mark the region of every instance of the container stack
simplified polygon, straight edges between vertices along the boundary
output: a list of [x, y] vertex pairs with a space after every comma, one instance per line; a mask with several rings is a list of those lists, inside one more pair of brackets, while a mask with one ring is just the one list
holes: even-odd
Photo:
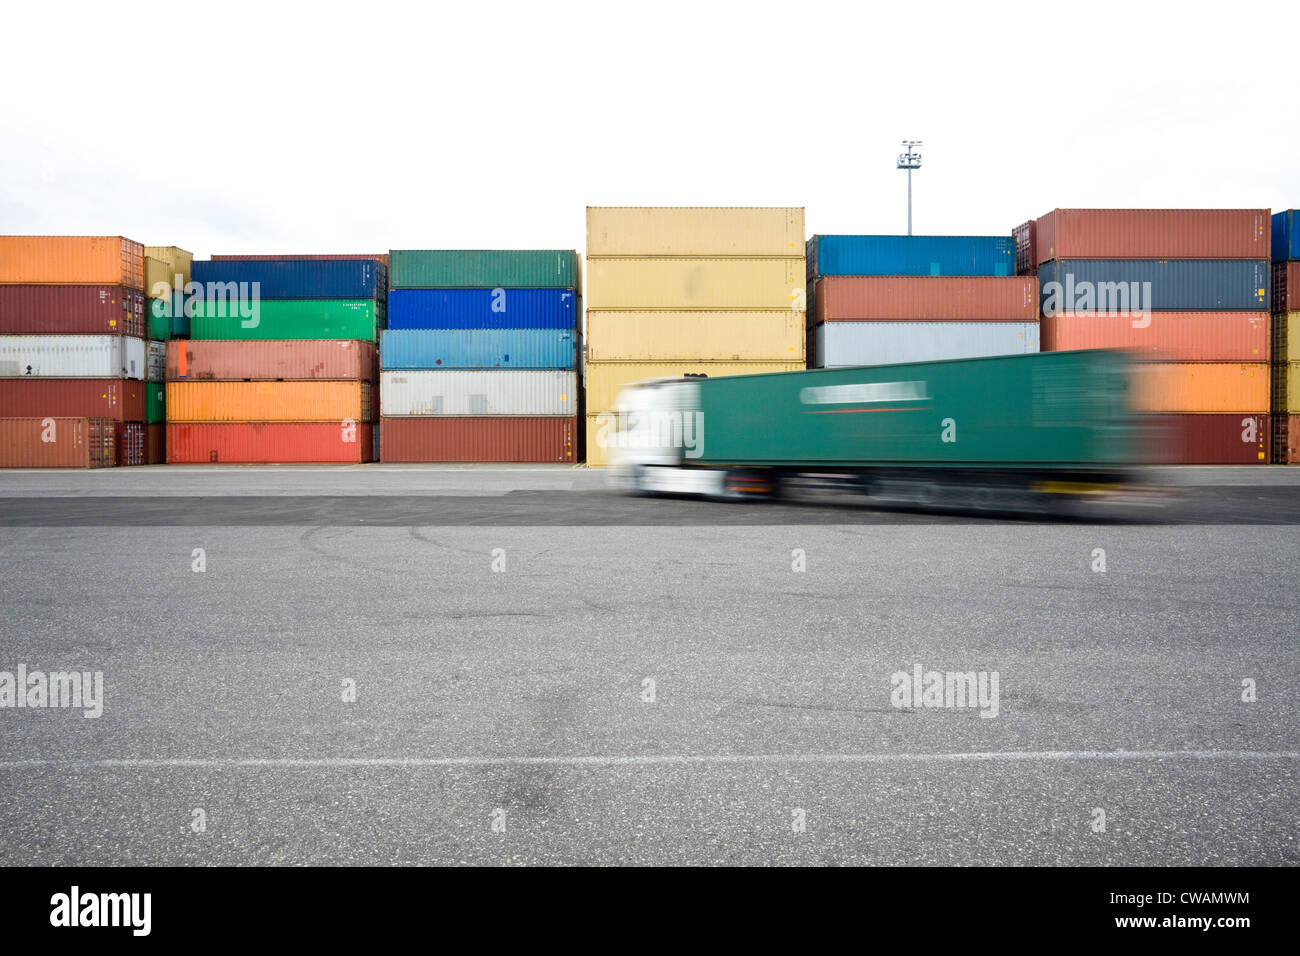
[[800, 207], [589, 207], [587, 211], [587, 320], [585, 362], [586, 456], [592, 467], [608, 465], [608, 417], [625, 385], [648, 379], [690, 375], [721, 376], [805, 369], [804, 210]]
[[1273, 427], [1273, 462], [1280, 464], [1300, 464], [1300, 210], [1289, 210], [1272, 216], [1272, 273], [1271, 292], [1272, 314], [1272, 341], [1271, 400]]
[[144, 253], [145, 292], [147, 297], [149, 351], [145, 435], [145, 457], [148, 464], [165, 463], [165, 382], [166, 342], [174, 338], [188, 338], [189, 324], [184, 308], [185, 289], [191, 279], [192, 253], [177, 246], [145, 246]]
[[[145, 460], [146, 377], [148, 357], [142, 245], [122, 237], [0, 237], [0, 414], [6, 421], [5, 467], [101, 467], [107, 464], [142, 464]], [[104, 434], [111, 434], [111, 461], [105, 461]]]
[[1093, 348], [1126, 348], [1135, 356], [1133, 403], [1158, 427], [1159, 442], [1153, 449], [1155, 460], [1172, 463], [1267, 463], [1269, 456], [1269, 215], [1267, 210], [1056, 210], [1037, 218], [1029, 258], [1035, 263], [1040, 283], [1043, 347], [1047, 351]]
[[192, 295], [184, 303], [190, 326], [190, 339], [169, 341], [166, 361], [167, 455], [168, 463], [359, 463], [374, 460], [372, 389], [377, 377], [375, 340], [383, 325], [387, 269], [372, 259], [305, 258], [264, 260], [217, 259], [192, 263]]
[[577, 462], [580, 405], [576, 368], [581, 309], [579, 255], [574, 250], [392, 250], [387, 328], [381, 339], [380, 458], [382, 462]]
[[808, 244], [808, 291], [813, 317], [809, 330], [810, 367], [823, 368], [958, 359], [1039, 351], [1037, 279], [1014, 275], [1014, 247], [1008, 237], [946, 237], [829, 235], [812, 237]]

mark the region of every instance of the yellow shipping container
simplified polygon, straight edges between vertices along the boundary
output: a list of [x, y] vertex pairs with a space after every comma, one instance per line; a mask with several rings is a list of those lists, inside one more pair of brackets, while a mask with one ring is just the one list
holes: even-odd
[[[191, 279], [192, 253], [175, 246], [145, 246], [144, 251], [145, 255], [158, 260], [166, 264], [169, 275], [169, 283], [173, 281], [172, 276], [179, 271], [183, 278], [183, 284], [187, 284]], [[147, 294], [150, 287], [146, 284]]]
[[606, 467], [610, 464], [608, 450], [601, 445], [601, 421], [599, 415], [587, 415], [586, 420], [586, 456], [587, 464], [592, 467]]
[[653, 378], [676, 378], [688, 375], [705, 375], [712, 377], [804, 370], [805, 362], [709, 362], [641, 363], [635, 362], [601, 363], [589, 362], [586, 367], [586, 411], [590, 416], [611, 410], [614, 406], [619, 393], [626, 385]]
[[1291, 415], [1300, 414], [1300, 360], [1275, 364], [1272, 368], [1272, 411], [1276, 413], [1285, 413]]
[[1272, 362], [1300, 361], [1300, 311], [1272, 316]]
[[165, 404], [168, 422], [371, 422], [371, 384], [362, 382], [328, 381], [224, 382], [167, 382]]
[[718, 310], [722, 311], [801, 310], [806, 307], [805, 262], [803, 258], [589, 258], [586, 307], [593, 310]]
[[804, 209], [800, 207], [587, 207], [587, 256], [673, 257], [692, 256], [721, 257], [802, 257], [805, 253]]
[[[174, 285], [174, 273], [168, 263], [161, 260], [146, 256], [144, 260], [144, 292], [151, 297], [164, 297]], [[165, 284], [166, 288], [154, 290], [160, 284]]]
[[1136, 411], [1159, 413], [1260, 413], [1269, 411], [1269, 366], [1265, 364], [1189, 363], [1154, 363], [1134, 365], [1133, 370], [1133, 404]]
[[681, 361], [798, 361], [805, 358], [805, 312], [786, 310], [739, 312], [679, 311], [634, 312], [614, 311], [588, 311], [587, 316], [587, 360], [593, 362], [629, 361], [654, 362]]

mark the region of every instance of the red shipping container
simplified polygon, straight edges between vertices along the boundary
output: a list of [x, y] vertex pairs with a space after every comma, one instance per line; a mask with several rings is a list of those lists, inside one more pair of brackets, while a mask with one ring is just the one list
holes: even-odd
[[1037, 220], [1032, 219], [1012, 229], [1015, 254], [1015, 267], [1017, 275], [1027, 275], [1036, 274], [1037, 264]]
[[[1262, 312], [1153, 312], [1147, 317], [1113, 314], [1097, 314], [1045, 316], [1040, 321], [1040, 347], [1043, 352], [1103, 348], [1130, 349], [1138, 360], [1169, 362], [1232, 362], [1261, 363], [1270, 361], [1270, 315]], [[1144, 327], [1135, 327], [1134, 322], [1150, 322]]]
[[166, 455], [168, 464], [269, 464], [320, 463], [355, 464], [371, 461], [373, 447], [372, 426], [367, 423], [214, 423], [168, 424], [166, 430]]
[[380, 461], [397, 463], [436, 462], [540, 462], [573, 463], [577, 460], [578, 419], [574, 417], [455, 417], [437, 418], [381, 418], [380, 429]]
[[1179, 414], [1142, 416], [1149, 432], [1143, 444], [1153, 464], [1268, 464], [1270, 457], [1270, 415], [1238, 413], [1234, 414]]
[[347, 340], [174, 340], [167, 343], [166, 364], [166, 380], [170, 382], [207, 380], [218, 381], [343, 380], [377, 381], [379, 371], [378, 352], [374, 342]]
[[1039, 315], [1039, 289], [1037, 276], [992, 277], [886, 276], [826, 276], [818, 279], [814, 287], [815, 321], [988, 321], [1035, 322]]
[[1270, 212], [1264, 209], [1177, 210], [1173, 209], [1056, 209], [1037, 220], [1036, 265], [1056, 259], [1270, 259]]
[[1273, 422], [1273, 464], [1300, 464], [1300, 415], [1276, 413], [1272, 416]]
[[118, 422], [115, 428], [116, 462], [119, 467], [138, 466], [146, 464], [146, 451], [145, 424], [138, 422]]
[[1300, 261], [1290, 261], [1286, 262], [1273, 262], [1272, 268], [1271, 297], [1270, 295], [1271, 311], [1275, 314], [1281, 314], [1300, 311]]
[[117, 421], [143, 421], [146, 416], [146, 382], [120, 379], [41, 379], [29, 377], [21, 379], [0, 379], [0, 417], [72, 417], [107, 418]]
[[162, 423], [145, 425], [145, 464], [166, 464], [165, 447], [166, 425]]
[[209, 258], [214, 261], [224, 260], [229, 261], [245, 260], [252, 261], [298, 261], [318, 259], [333, 260], [368, 260], [380, 262], [387, 268], [390, 255], [386, 254], [291, 254], [285, 255], [261, 254], [245, 255], [241, 254], [223, 255], [213, 255]]
[[76, 417], [45, 417], [41, 418], [0, 418], [0, 468], [96, 468], [113, 466], [116, 462], [115, 424], [107, 419]]
[[122, 334], [142, 338], [147, 336], [146, 298], [141, 291], [122, 286], [98, 285], [0, 285], [0, 334]]

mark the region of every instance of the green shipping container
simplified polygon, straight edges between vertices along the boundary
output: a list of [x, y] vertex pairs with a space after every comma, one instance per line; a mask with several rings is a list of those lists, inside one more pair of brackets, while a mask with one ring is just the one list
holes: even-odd
[[174, 310], [169, 308], [171, 300], [164, 298], [158, 298], [149, 300], [148, 339], [165, 341], [175, 338], [188, 338], [190, 331], [190, 320], [179, 303]]
[[147, 382], [146, 387], [146, 424], [165, 422], [165, 382]]
[[578, 252], [571, 250], [392, 250], [389, 255], [389, 289], [434, 288], [482, 288], [579, 289], [580, 272]]
[[1137, 437], [1135, 421], [1128, 408], [1127, 361], [1121, 353], [1106, 351], [1071, 351], [899, 365], [829, 369], [703, 379], [694, 383], [695, 400], [686, 395], [684, 411], [698, 410], [702, 449], [691, 465], [797, 465], [807, 463], [844, 466], [915, 465], [962, 466], [1121, 465], [1132, 461]]
[[322, 300], [261, 300], [248, 311], [252, 314], [246, 317], [225, 303], [212, 300], [191, 305], [190, 335], [192, 339], [262, 340], [271, 339], [342, 339], [375, 341], [379, 330], [383, 329], [386, 310], [382, 304], [368, 299]]

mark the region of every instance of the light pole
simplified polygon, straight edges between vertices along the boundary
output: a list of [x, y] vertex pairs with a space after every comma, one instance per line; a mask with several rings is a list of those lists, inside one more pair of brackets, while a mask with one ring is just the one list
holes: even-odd
[[920, 168], [922, 158], [920, 152], [914, 152], [914, 147], [923, 145], [921, 141], [902, 141], [906, 151], [898, 156], [897, 168], [906, 170], [908, 183], [908, 225], [907, 236], [912, 236], [912, 171]]

